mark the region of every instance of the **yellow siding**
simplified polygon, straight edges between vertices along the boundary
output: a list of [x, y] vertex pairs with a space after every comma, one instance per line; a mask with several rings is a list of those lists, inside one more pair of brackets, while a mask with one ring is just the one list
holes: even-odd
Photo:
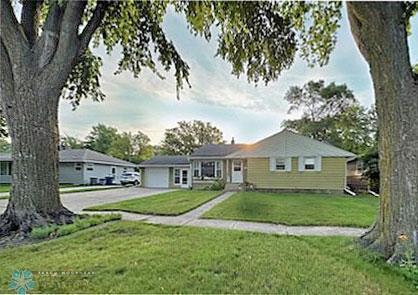
[[247, 182], [255, 184], [256, 188], [265, 189], [304, 189], [343, 190], [345, 184], [346, 172], [346, 158], [322, 158], [322, 167], [321, 171], [298, 171], [298, 158], [292, 158], [292, 170], [288, 172], [274, 172], [270, 171], [268, 158], [251, 158], [247, 160]]

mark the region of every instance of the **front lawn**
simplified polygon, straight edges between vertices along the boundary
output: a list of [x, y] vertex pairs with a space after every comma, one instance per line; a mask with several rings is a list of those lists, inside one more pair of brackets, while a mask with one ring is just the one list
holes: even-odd
[[14, 292], [7, 288], [14, 270], [30, 270], [34, 276], [35, 287], [30, 293], [210, 293], [307, 294], [414, 294], [415, 290], [411, 282], [404, 279], [398, 272], [382, 262], [368, 262], [362, 258], [350, 239], [346, 238], [292, 237], [234, 231], [185, 227], [169, 227], [122, 221], [96, 228], [86, 230], [48, 242], [0, 250], [0, 293]]
[[163, 215], [179, 215], [189, 211], [209, 201], [220, 194], [220, 191], [207, 191], [185, 190], [177, 190], [179, 191], [170, 192], [142, 198], [134, 199], [113, 203], [90, 207], [84, 210], [104, 210], [111, 211], [116, 210], [137, 213]]
[[11, 191], [10, 190], [10, 186], [11, 188], [10, 184], [0, 184], [0, 193], [7, 192]]
[[242, 192], [234, 195], [232, 197], [218, 205], [204, 215], [205, 218], [210, 218], [240, 220], [276, 223], [290, 225], [312, 225], [366, 227], [370, 226], [373, 222], [377, 214], [379, 199], [367, 196], [349, 197], [323, 194], [271, 193], [247, 192]]

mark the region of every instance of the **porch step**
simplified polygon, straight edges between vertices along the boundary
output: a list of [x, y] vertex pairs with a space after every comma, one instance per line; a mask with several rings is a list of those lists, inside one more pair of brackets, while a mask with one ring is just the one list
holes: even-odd
[[240, 191], [242, 189], [240, 184], [236, 183], [227, 183], [225, 186], [225, 191]]

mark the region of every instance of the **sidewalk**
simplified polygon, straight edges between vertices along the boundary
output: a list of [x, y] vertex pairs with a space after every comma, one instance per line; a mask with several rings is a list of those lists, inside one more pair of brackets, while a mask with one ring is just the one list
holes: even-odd
[[253, 232], [258, 232], [272, 234], [304, 236], [338, 236], [357, 237], [362, 235], [368, 229], [360, 228], [325, 226], [288, 226], [284, 225], [258, 222], [252, 222], [228, 220], [210, 219], [200, 219], [201, 216], [219, 203], [224, 201], [234, 194], [232, 192], [225, 192], [225, 193], [205, 204], [187, 213], [177, 216], [163, 216], [140, 214], [131, 213], [116, 211], [89, 211], [85, 213], [95, 214], [118, 213], [122, 215], [122, 220], [137, 221], [141, 221], [152, 224], [157, 224], [179, 226], [188, 226], [208, 228], [214, 228], [234, 230], [239, 230]]

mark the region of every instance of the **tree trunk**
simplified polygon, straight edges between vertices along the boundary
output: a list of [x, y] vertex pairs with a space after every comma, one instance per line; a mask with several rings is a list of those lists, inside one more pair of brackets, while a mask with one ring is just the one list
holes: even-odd
[[0, 218], [0, 237], [14, 232], [26, 235], [33, 227], [53, 223], [66, 223], [71, 222], [73, 215], [70, 211], [63, 207], [59, 197], [58, 170], [59, 165], [58, 152], [59, 137], [58, 126], [58, 106], [60, 90], [49, 85], [45, 75], [37, 75], [31, 68], [29, 62], [29, 66], [23, 71], [15, 71], [20, 73], [19, 77], [14, 76], [14, 93], [7, 97], [2, 98], [2, 108], [4, 109], [12, 144], [12, 156], [13, 160], [12, 171], [12, 186], [9, 203], [5, 212]]
[[380, 203], [380, 212], [375, 224], [361, 239], [362, 244], [383, 254], [386, 259], [391, 262], [396, 262], [405, 256], [407, 252], [413, 253], [416, 260], [418, 253], [418, 85], [417, 78], [413, 75], [408, 49], [406, 27], [403, 3], [397, 2], [353, 2], [347, 4], [349, 18], [353, 35], [359, 48], [369, 65], [375, 92], [379, 131]]

